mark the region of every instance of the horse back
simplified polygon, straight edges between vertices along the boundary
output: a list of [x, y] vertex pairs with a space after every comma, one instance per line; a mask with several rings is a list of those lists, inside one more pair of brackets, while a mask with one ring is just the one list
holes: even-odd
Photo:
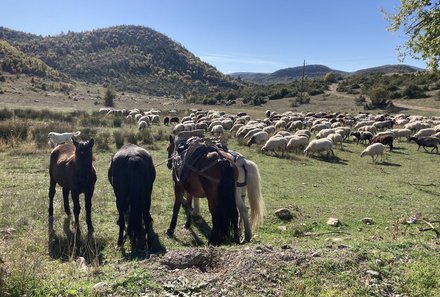
[[49, 172], [51, 179], [55, 180], [60, 186], [65, 187], [71, 188], [72, 180], [73, 175], [69, 174], [69, 172], [73, 171], [73, 165], [72, 161], [74, 157], [75, 151], [75, 146], [71, 144], [62, 144], [53, 149], [51, 153], [50, 158]]

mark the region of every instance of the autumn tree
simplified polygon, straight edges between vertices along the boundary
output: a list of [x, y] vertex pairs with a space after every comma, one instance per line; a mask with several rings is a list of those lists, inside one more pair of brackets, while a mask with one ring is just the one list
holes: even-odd
[[389, 23], [388, 30], [392, 32], [402, 31], [409, 38], [403, 45], [399, 46], [399, 55], [402, 62], [407, 55], [414, 58], [426, 61], [429, 69], [438, 70], [440, 58], [440, 5], [439, 0], [434, 1], [426, 0], [401, 0], [401, 6], [395, 11], [391, 13], [384, 11], [385, 17]]

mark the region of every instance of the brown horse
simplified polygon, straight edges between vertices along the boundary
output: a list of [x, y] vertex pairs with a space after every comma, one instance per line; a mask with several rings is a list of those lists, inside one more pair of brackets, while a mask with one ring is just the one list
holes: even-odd
[[191, 203], [192, 197], [202, 198], [205, 197], [208, 199], [208, 205], [212, 218], [212, 229], [208, 244], [217, 245], [230, 242], [238, 243], [239, 239], [238, 226], [238, 213], [235, 200], [236, 186], [236, 181], [238, 177], [238, 173], [237, 168], [232, 160], [226, 156], [213, 145], [201, 144], [194, 153], [198, 156], [191, 161], [186, 162], [183, 166], [187, 173], [185, 177], [179, 176], [177, 166], [177, 160], [185, 153], [179, 150], [174, 137], [170, 135], [168, 149], [168, 161], [167, 165], [172, 171], [175, 199], [172, 218], [167, 234], [169, 236], [173, 236], [177, 221], [178, 213], [184, 199], [184, 194], [187, 193], [187, 201], [183, 204], [186, 214], [186, 220], [185, 227], [189, 228], [191, 224]]
[[73, 139], [73, 144], [63, 144], [56, 147], [52, 151], [50, 157], [49, 173], [50, 177], [49, 198], [49, 219], [53, 221], [53, 199], [56, 191], [55, 187], [57, 183], [62, 187], [64, 203], [64, 209], [67, 215], [71, 215], [70, 211], [68, 197], [70, 191], [72, 197], [74, 210], [75, 224], [76, 229], [79, 230], [79, 215], [80, 211], [79, 194], [84, 193], [85, 197], [86, 220], [89, 231], [93, 231], [93, 227], [91, 217], [92, 198], [95, 184], [97, 179], [95, 170], [93, 166], [93, 155], [92, 150], [94, 143], [94, 138], [84, 142], [78, 142]]

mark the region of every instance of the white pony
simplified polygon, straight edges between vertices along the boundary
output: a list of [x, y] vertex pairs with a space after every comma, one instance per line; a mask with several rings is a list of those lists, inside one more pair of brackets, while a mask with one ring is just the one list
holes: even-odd
[[[246, 159], [239, 153], [228, 151], [233, 156], [239, 173], [236, 185], [236, 205], [239, 211], [240, 217], [240, 226], [244, 224], [245, 242], [250, 242], [252, 237], [252, 231], [256, 229], [262, 222], [265, 214], [265, 204], [261, 192], [260, 181], [261, 179], [258, 167], [254, 162]], [[200, 198], [193, 197], [194, 204], [193, 215], [200, 215]], [[251, 225], [249, 220], [248, 211], [245, 202], [246, 193], [248, 194], [251, 212]]]
[[79, 131], [75, 131], [77, 132], [67, 132], [63, 133], [51, 132], [48, 134], [48, 143], [53, 147], [54, 147], [60, 144], [68, 142], [68, 143], [72, 143], [72, 137], [76, 137], [80, 135], [81, 132]]

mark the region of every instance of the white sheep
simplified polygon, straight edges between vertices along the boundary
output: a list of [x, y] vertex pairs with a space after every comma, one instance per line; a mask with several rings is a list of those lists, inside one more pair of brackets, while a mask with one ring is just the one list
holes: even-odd
[[211, 132], [213, 136], [217, 137], [221, 136], [224, 132], [224, 129], [222, 125], [220, 124], [221, 125], [216, 125], [213, 127], [212, 128]]
[[414, 137], [418, 137], [417, 138], [426, 136], [430, 136], [435, 133], [436, 133], [436, 132], [434, 128], [424, 128], [426, 129], [421, 129], [416, 133], [412, 136]]
[[299, 152], [297, 151], [302, 150], [308, 145], [309, 141], [309, 138], [306, 136], [301, 136], [294, 135], [288, 142], [286, 149], [289, 151]]
[[412, 132], [410, 129], [393, 129], [392, 132], [393, 130], [396, 139], [398, 139], [404, 137], [405, 137], [408, 142], [411, 136]]
[[304, 151], [304, 152], [306, 156], [311, 155], [317, 152], [326, 151], [327, 153], [327, 157], [329, 157], [330, 153], [334, 156], [335, 156], [334, 152], [333, 151], [333, 145], [332, 141], [326, 138], [322, 138], [324, 139], [315, 139], [310, 142]]
[[173, 129], [173, 134], [175, 134], [175, 135], [185, 130], [185, 125], [181, 123], [177, 124]]
[[283, 156], [287, 146], [287, 139], [286, 139], [283, 137], [272, 137], [270, 138], [269, 138], [261, 149], [262, 152], [273, 151], [276, 153], [279, 150], [281, 150]]
[[333, 134], [328, 135], [326, 138], [332, 141], [332, 143], [336, 146], [337, 143], [340, 143], [341, 149], [343, 149], [343, 138], [341, 134], [337, 133], [333, 133]]
[[317, 133], [316, 137], [317, 139], [326, 138], [328, 135], [333, 134], [335, 133], [335, 129], [323, 129], [318, 132], [320, 133]]
[[139, 130], [143, 130], [149, 126], [147, 122], [145, 121], [140, 121], [138, 124], [138, 128]]
[[269, 139], [269, 135], [267, 132], [263, 131], [258, 131], [260, 132], [255, 133], [250, 139], [247, 144], [249, 147], [253, 144], [260, 144], [268, 140]]
[[385, 146], [381, 143], [375, 143], [371, 145], [369, 145], [365, 150], [364, 149], [360, 155], [361, 158], [368, 155], [372, 157], [373, 162], [375, 162], [378, 158], [379, 154], [382, 162], [382, 157], [385, 150]]

